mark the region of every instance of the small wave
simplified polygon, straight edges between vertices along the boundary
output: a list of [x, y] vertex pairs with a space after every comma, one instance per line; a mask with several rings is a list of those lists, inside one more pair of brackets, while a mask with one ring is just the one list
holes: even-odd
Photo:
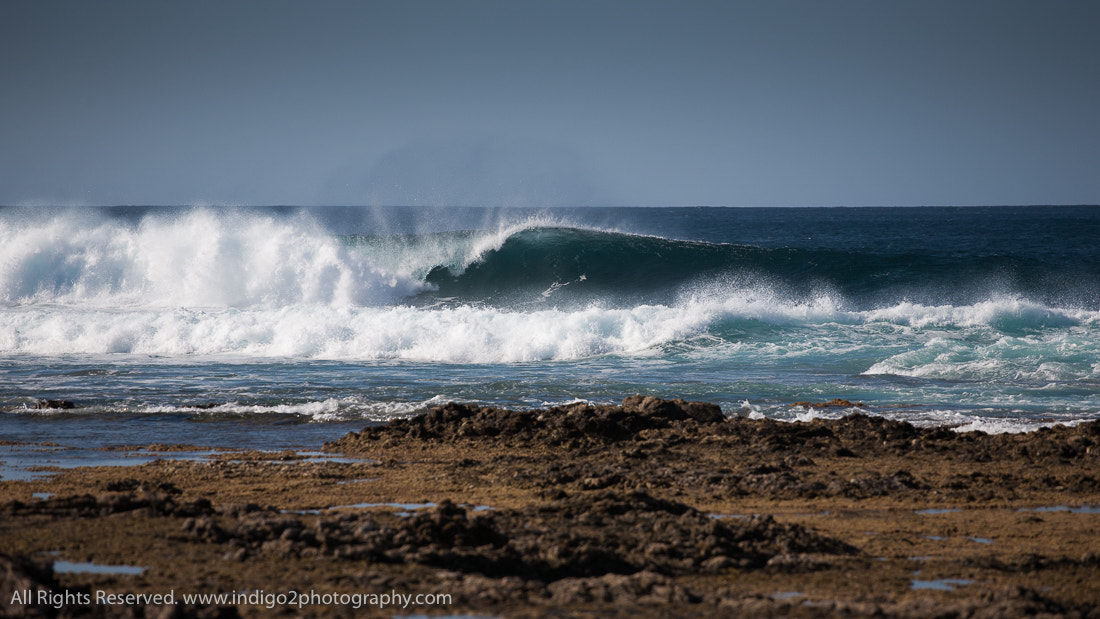
[[[1094, 383], [1100, 379], [1095, 361], [1100, 352], [1095, 313], [1051, 308], [1040, 309], [1025, 303], [1028, 313], [1041, 319], [1025, 323], [1026, 329], [1021, 327], [1019, 320], [1005, 321], [1005, 315], [1020, 316], [1015, 310], [1016, 302], [1000, 303], [988, 302], [978, 307], [938, 308], [936, 320], [926, 321], [924, 313], [905, 334], [906, 350], [888, 355], [865, 370], [864, 375], [892, 375], [928, 379], [1013, 382], [1031, 384], [1085, 382]], [[1045, 318], [1050, 315], [1073, 318], [1051, 321]], [[879, 318], [880, 312], [872, 312], [868, 318]], [[896, 315], [900, 308], [892, 308], [887, 313]]]
[[200, 414], [206, 416], [243, 416], [288, 415], [307, 417], [312, 421], [320, 422], [346, 421], [351, 420], [384, 421], [411, 416], [424, 411], [431, 407], [443, 404], [447, 400], [442, 396], [436, 396], [421, 402], [388, 402], [370, 401], [357, 397], [331, 398], [323, 400], [292, 403], [244, 403], [231, 401], [213, 406], [180, 405], [176, 406], [147, 406], [128, 409], [128, 412], [142, 414], [168, 413]]
[[942, 305], [932, 306], [909, 302], [902, 302], [886, 308], [866, 312], [867, 319], [902, 324], [917, 328], [926, 328], [942, 326], [965, 327], [988, 325], [996, 327], [1002, 331], [1020, 331], [1029, 329], [1062, 328], [1078, 325], [1097, 318], [1098, 312], [1048, 307], [1025, 299], [998, 295], [994, 298], [967, 305]]
[[921, 419], [911, 421], [919, 426], [929, 427], [946, 426], [959, 433], [977, 431], [989, 434], [1015, 434], [1034, 431], [1044, 427], [1065, 426], [1072, 427], [1091, 420], [1082, 418], [1057, 420], [1059, 421], [1036, 419], [1026, 414], [1018, 413], [1019, 417], [994, 417], [985, 415], [986, 411], [968, 411], [964, 414], [958, 411], [934, 409], [922, 414]]

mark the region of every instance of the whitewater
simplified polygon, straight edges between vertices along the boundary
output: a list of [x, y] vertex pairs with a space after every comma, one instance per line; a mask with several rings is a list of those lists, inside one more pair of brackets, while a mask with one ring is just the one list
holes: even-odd
[[[345, 424], [407, 415], [450, 399], [524, 408], [581, 400], [603, 404], [637, 392], [715, 401], [729, 414], [794, 419], [843, 415], [853, 410], [810, 410], [790, 403], [843, 398], [863, 404], [855, 409], [919, 423], [996, 431], [1018, 431], [1100, 417], [1100, 251], [1095, 247], [1100, 218], [1092, 206], [979, 209], [338, 209], [190, 208], [0, 209], [0, 424], [13, 429], [64, 418], [98, 422], [159, 415], [159, 423], [329, 423], [335, 432]], [[31, 410], [38, 400], [73, 400], [79, 408], [64, 412]]]

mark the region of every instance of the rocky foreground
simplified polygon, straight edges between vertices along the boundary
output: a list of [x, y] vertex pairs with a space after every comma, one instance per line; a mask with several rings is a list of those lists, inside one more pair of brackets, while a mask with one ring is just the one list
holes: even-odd
[[[202, 461], [159, 460], [141, 466], [62, 470], [46, 481], [0, 482], [0, 609], [9, 616], [64, 617], [390, 616], [475, 614], [479, 616], [699, 616], [1100, 617], [1100, 474], [1100, 421], [1018, 435], [990, 435], [925, 428], [858, 414], [834, 421], [788, 423], [725, 417], [715, 405], [635, 396], [616, 406], [573, 405], [545, 410], [513, 411], [449, 403], [424, 415], [355, 432], [323, 447], [348, 458], [325, 462], [291, 453], [232, 452]], [[38, 595], [133, 594], [134, 603], [36, 604]], [[146, 568], [141, 574], [60, 573], [51, 566], [55, 560]], [[441, 604], [369, 605], [365, 596], [390, 593], [450, 596]], [[267, 597], [185, 602], [183, 593], [258, 592]], [[330, 596], [296, 606], [287, 595], [312, 591]], [[172, 592], [173, 600], [140, 598]]]

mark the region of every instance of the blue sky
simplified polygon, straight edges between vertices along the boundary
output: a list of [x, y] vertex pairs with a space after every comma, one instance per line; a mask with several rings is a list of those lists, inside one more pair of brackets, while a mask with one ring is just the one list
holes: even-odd
[[0, 204], [139, 204], [724, 205], [728, 206], [1100, 204], [1100, 3], [1051, 1], [775, 2], [516, 1], [265, 1], [98, 2], [10, 0], [0, 6]]

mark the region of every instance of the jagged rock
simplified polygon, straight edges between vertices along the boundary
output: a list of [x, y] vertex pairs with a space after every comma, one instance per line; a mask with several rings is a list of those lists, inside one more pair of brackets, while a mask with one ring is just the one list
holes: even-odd
[[680, 503], [656, 498], [643, 492], [599, 491], [570, 496], [526, 508], [473, 514], [448, 500], [389, 526], [374, 521], [371, 514], [347, 515], [317, 521], [318, 536], [307, 535], [298, 519], [264, 510], [236, 515], [234, 525], [220, 525], [211, 517], [187, 519], [183, 530], [197, 541], [227, 545], [225, 556], [238, 560], [264, 555], [279, 557], [306, 556], [306, 549], [315, 548], [325, 555], [341, 559], [420, 564], [497, 578], [510, 576], [553, 583], [563, 579], [598, 579], [610, 574], [630, 575], [645, 572], [669, 576], [693, 573], [715, 573], [734, 568], [762, 569], [777, 555], [831, 554], [850, 555], [859, 552], [843, 542], [820, 535], [796, 524], [780, 524], [769, 516], [722, 522]]
[[622, 402], [622, 409], [627, 412], [632, 412], [674, 420], [693, 419], [701, 423], [716, 423], [725, 419], [719, 406], [711, 403], [692, 401], [685, 401], [681, 399], [665, 400], [652, 396], [635, 395], [625, 398]]
[[593, 406], [580, 403], [540, 410], [518, 411], [451, 402], [411, 419], [395, 420], [383, 426], [366, 429], [356, 435], [327, 445], [331, 448], [340, 449], [357, 440], [377, 440], [387, 436], [431, 440], [494, 438], [504, 441], [525, 441], [534, 440], [551, 444], [562, 444], [571, 441], [617, 442], [630, 439], [643, 430], [666, 428], [678, 423], [715, 424], [726, 419], [717, 405], [703, 402], [688, 402], [681, 399], [665, 400], [651, 396], [632, 396], [624, 399], [622, 406]]
[[48, 399], [46, 400], [39, 400], [34, 404], [33, 408], [42, 410], [55, 409], [76, 409], [76, 405], [73, 401], [58, 399]]
[[834, 398], [833, 400], [825, 402], [815, 402], [805, 401], [795, 402], [790, 405], [792, 407], [799, 407], [820, 409], [821, 408], [844, 408], [863, 407], [863, 403], [854, 403], [846, 399]]

